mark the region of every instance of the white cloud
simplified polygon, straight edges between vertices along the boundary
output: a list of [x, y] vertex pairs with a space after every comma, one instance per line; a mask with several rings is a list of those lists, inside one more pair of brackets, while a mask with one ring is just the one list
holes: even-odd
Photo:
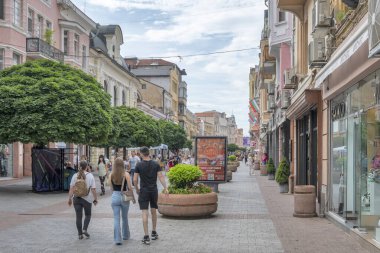
[[[128, 51], [128, 55], [135, 55], [139, 57], [150, 56], [164, 56], [183, 55], [258, 47], [263, 25], [263, 12], [265, 8], [263, 0], [130, 0], [88, 0], [88, 4], [102, 7], [112, 11], [119, 10], [125, 10], [131, 15], [135, 15], [143, 11], [157, 11], [157, 18], [145, 17], [134, 21], [139, 27], [135, 29], [126, 29], [124, 38], [125, 44], [123, 52]], [[214, 109], [229, 114], [234, 113], [238, 126], [243, 127], [246, 136], [248, 132], [248, 82], [249, 68], [258, 63], [258, 50], [203, 56], [190, 57], [181, 59], [177, 58], [166, 59], [175, 63], [181, 68], [185, 68], [188, 74], [184, 78], [188, 84], [189, 95], [188, 100], [188, 107], [194, 112]]]

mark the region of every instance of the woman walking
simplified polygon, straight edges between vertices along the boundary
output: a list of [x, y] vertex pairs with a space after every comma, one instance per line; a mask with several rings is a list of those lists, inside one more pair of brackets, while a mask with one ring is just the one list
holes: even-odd
[[[129, 201], [127, 202], [123, 201], [122, 192], [127, 190], [132, 191], [132, 186], [130, 176], [124, 169], [124, 163], [122, 158], [116, 158], [114, 164], [112, 172], [110, 176], [110, 185], [113, 191], [112, 194], [112, 207], [114, 215], [114, 241], [116, 245], [122, 245], [121, 238], [127, 241], [130, 237], [130, 233], [129, 229], [128, 220]], [[120, 215], [122, 219], [121, 228], [121, 232], [120, 229]]]
[[[79, 240], [83, 239], [83, 235], [89, 238], [90, 236], [87, 230], [91, 219], [91, 215], [92, 203], [97, 204], [96, 188], [94, 176], [91, 173], [87, 172], [88, 165], [86, 161], [81, 161], [80, 164], [78, 173], [74, 174], [71, 181], [70, 186], [68, 205], [71, 206], [73, 203], [76, 215], [76, 224], [78, 232]], [[82, 221], [83, 211], [84, 209], [85, 217], [83, 227], [82, 226]]]
[[105, 187], [104, 185], [107, 174], [107, 166], [103, 155], [100, 155], [98, 160], [98, 164], [97, 169], [99, 178], [101, 185], [101, 192], [100, 194], [101, 196], [105, 194]]

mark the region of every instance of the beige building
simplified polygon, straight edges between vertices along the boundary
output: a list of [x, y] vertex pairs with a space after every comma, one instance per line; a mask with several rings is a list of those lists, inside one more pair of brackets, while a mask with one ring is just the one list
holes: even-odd
[[170, 109], [163, 108], [165, 109], [164, 114], [169, 116], [167, 117], [178, 124], [179, 110], [179, 88], [182, 81], [182, 76], [186, 74], [185, 70], [181, 70], [176, 64], [160, 59], [146, 59], [130, 58], [126, 58], [125, 61], [134, 75], [140, 78], [144, 79], [161, 87], [171, 94], [171, 101], [166, 101], [172, 105]]

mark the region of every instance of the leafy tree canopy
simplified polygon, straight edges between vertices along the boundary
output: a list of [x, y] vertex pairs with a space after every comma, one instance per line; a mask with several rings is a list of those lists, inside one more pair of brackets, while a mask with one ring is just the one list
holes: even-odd
[[110, 96], [104, 91], [96, 80], [82, 71], [67, 65], [47, 60], [26, 61], [23, 65], [17, 65], [0, 72], [0, 107], [2, 111], [0, 115], [0, 143], [7, 143], [17, 141], [25, 143], [31, 142], [41, 144], [59, 141], [86, 144], [95, 144], [105, 142], [110, 133], [112, 126], [112, 121], [110, 113]]
[[163, 138], [163, 144], [164, 142], [167, 146], [168, 145], [169, 150], [175, 153], [177, 153], [179, 149], [184, 148], [188, 145], [187, 140], [186, 133], [184, 129], [180, 126], [175, 124], [172, 122], [161, 120], [159, 120], [159, 125], [161, 129], [161, 133]]
[[236, 145], [237, 144], [231, 143], [227, 145], [227, 151], [230, 152], [234, 152], [240, 148]]
[[153, 119], [152, 117], [145, 114], [141, 111], [137, 109], [123, 106], [113, 108], [114, 114], [115, 128], [114, 135], [109, 138], [109, 144], [118, 147], [129, 147], [154, 146], [159, 145], [162, 141], [158, 121]]

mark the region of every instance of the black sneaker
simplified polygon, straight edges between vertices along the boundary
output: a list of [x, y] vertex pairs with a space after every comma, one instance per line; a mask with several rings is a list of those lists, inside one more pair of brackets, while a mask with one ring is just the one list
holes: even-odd
[[90, 234], [86, 231], [83, 231], [83, 235], [85, 235], [86, 239], [89, 239], [90, 238]]
[[84, 238], [83, 235], [78, 235], [78, 239], [81, 240]]
[[150, 245], [150, 239], [148, 235], [144, 236], [144, 238], [142, 239], [142, 243], [147, 244], [145, 245]]
[[158, 239], [158, 235], [156, 231], [152, 231], [151, 236], [152, 240], [157, 240]]

